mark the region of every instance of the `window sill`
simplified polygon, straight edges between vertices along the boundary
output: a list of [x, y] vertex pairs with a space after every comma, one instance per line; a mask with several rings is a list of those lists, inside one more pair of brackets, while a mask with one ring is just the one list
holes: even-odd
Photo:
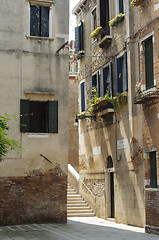
[[26, 35], [26, 38], [29, 39], [33, 39], [41, 41], [42, 40], [47, 40], [52, 41], [55, 39], [53, 38], [47, 37], [33, 36]]
[[145, 188], [146, 191], [156, 191], [154, 192], [158, 191], [158, 188]]
[[28, 138], [49, 138], [49, 134], [47, 133], [28, 133]]
[[158, 98], [159, 96], [159, 89], [156, 89], [156, 87], [154, 87], [150, 89], [144, 91], [134, 98], [134, 104], [142, 104], [148, 101], [149, 100], [153, 99], [154, 98]]
[[110, 44], [112, 39], [112, 36], [108, 35], [106, 35], [98, 42], [98, 46], [102, 47], [101, 48], [105, 46], [106, 44]]

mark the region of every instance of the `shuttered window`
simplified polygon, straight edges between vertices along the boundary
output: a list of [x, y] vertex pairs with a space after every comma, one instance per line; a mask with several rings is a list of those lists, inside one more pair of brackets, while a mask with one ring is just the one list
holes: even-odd
[[34, 36], [49, 37], [49, 14], [50, 8], [48, 7], [42, 6], [30, 5], [30, 36]]
[[113, 69], [112, 62], [110, 62], [108, 66], [101, 69], [101, 89], [102, 97], [104, 97], [104, 96], [108, 90], [109, 93], [111, 98], [113, 97]]
[[80, 50], [84, 50], [84, 24], [82, 21], [80, 25], [81, 26], [75, 27], [75, 53], [79, 52]]
[[100, 96], [100, 84], [99, 71], [97, 73], [92, 76], [91, 76], [90, 80], [91, 92], [91, 97], [92, 95], [92, 90], [94, 86], [97, 90], [97, 94], [99, 98]]
[[109, 35], [110, 34], [109, 19], [109, 0], [100, 0], [100, 26], [102, 27], [103, 31], [101, 36], [102, 38], [106, 35]]
[[145, 66], [146, 82], [146, 89], [150, 89], [150, 88], [154, 87], [154, 76], [153, 59], [153, 42], [152, 37], [150, 38], [146, 41], [145, 42]]
[[80, 84], [81, 88], [81, 112], [85, 111], [85, 82], [83, 82]]
[[156, 156], [156, 151], [152, 151], [154, 152], [150, 152], [150, 187], [153, 188], [157, 188], [157, 171]]
[[46, 101], [48, 102], [33, 101], [25, 100], [21, 99], [20, 104], [20, 131], [23, 132], [43, 133], [58, 133], [58, 102], [56, 101]]
[[115, 61], [116, 73], [116, 93], [122, 93], [126, 91], [128, 91], [128, 78], [127, 61], [127, 52], [125, 52], [123, 56], [119, 58], [118, 57]]

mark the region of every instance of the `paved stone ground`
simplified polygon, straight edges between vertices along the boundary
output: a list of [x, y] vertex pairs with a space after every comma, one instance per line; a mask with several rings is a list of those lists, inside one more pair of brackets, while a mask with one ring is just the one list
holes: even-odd
[[155, 235], [145, 234], [144, 229], [135, 227], [128, 226], [120, 224], [116, 224], [96, 217], [90, 218], [68, 218], [68, 224], [40, 224], [24, 225], [8, 226], [0, 227], [0, 240], [69, 240], [126, 240], [159, 240], [159, 236]]

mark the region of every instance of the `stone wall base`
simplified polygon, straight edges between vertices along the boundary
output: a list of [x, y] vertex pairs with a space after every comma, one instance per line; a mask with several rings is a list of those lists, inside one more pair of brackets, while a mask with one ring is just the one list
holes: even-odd
[[146, 225], [145, 228], [145, 232], [147, 233], [154, 234], [158, 234], [159, 236], [159, 227]]
[[66, 223], [67, 221], [67, 177], [65, 173], [64, 174], [58, 165], [55, 169], [51, 169], [45, 173], [40, 170], [32, 171], [28, 176], [20, 177], [14, 177], [0, 178], [0, 225], [13, 225], [31, 223], [47, 223], [51, 222]]

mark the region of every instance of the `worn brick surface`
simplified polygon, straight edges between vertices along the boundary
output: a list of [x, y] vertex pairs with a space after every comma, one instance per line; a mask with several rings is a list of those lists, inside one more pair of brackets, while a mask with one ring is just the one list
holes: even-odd
[[1, 191], [0, 200], [0, 225], [17, 224], [39, 222], [37, 223], [54, 222], [60, 222], [65, 223], [67, 220], [66, 201], [66, 194], [67, 178], [66, 174], [62, 172], [58, 165], [55, 169], [52, 169], [44, 173], [41, 171], [34, 171], [25, 177], [18, 177], [0, 178], [0, 193]]

